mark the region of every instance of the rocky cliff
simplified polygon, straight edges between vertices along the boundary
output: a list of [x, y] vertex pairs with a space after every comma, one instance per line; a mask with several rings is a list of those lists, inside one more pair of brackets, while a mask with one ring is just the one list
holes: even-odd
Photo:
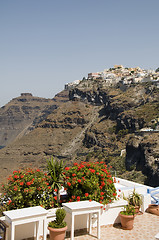
[[[112, 165], [112, 169], [118, 173], [116, 175], [129, 179], [148, 184], [155, 185], [159, 185], [158, 172], [158, 155], [159, 144], [157, 139], [158, 135], [150, 132], [148, 137], [139, 136], [140, 130], [144, 127], [154, 127], [153, 120], [159, 118], [159, 89], [152, 84], [140, 84], [132, 85], [124, 89], [117, 85], [113, 87], [102, 87], [96, 80], [88, 84], [85, 79], [75, 88], [69, 91], [69, 101], [64, 101], [55, 109], [51, 110], [51, 114], [47, 115], [42, 119], [37, 118], [37, 125], [30, 133], [15, 141], [0, 151], [1, 174], [5, 177], [15, 168], [23, 167], [30, 165], [44, 168], [46, 164], [46, 159], [52, 156], [63, 159], [66, 165], [69, 165], [76, 161], [104, 160], [109, 166]], [[150, 136], [152, 139], [152, 133], [156, 140], [154, 143], [149, 141]], [[138, 146], [133, 144], [138, 142]], [[126, 150], [126, 154], [122, 153]], [[138, 159], [136, 156], [138, 151]], [[135, 138], [139, 139], [137, 142]]]
[[22, 93], [21, 96], [13, 99], [7, 104], [4, 107], [0, 108], [0, 144], [1, 148], [7, 145], [17, 138], [20, 138], [28, 133], [35, 128], [38, 123], [44, 119], [52, 112], [57, 108], [60, 102], [67, 101], [68, 99], [68, 92], [61, 92], [58, 97], [58, 102], [57, 100], [57, 96], [53, 99], [47, 99], [38, 97], [34, 97], [31, 93]]

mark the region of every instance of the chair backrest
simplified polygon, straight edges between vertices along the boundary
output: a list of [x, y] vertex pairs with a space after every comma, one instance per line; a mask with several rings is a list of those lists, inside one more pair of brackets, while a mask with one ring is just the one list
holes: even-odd
[[8, 227], [8, 226], [4, 221], [0, 220], [0, 240], [5, 240], [6, 234], [6, 230]]

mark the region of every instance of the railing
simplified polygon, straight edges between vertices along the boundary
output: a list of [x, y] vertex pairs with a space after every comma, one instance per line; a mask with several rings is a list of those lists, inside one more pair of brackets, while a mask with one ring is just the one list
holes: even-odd
[[[151, 189], [147, 189], [147, 193], [151, 195], [151, 197], [155, 200], [156, 204], [159, 204], [159, 191], [156, 190], [159, 190], [159, 187], [158, 187]], [[158, 195], [157, 196], [157, 194], [158, 194]]]

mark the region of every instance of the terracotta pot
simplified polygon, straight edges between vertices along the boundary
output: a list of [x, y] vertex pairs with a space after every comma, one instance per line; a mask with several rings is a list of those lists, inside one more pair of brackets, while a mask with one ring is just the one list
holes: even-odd
[[122, 229], [126, 230], [130, 230], [133, 229], [134, 217], [136, 216], [132, 215], [124, 215], [120, 213], [119, 214], [120, 218], [122, 227]]
[[65, 235], [67, 228], [67, 226], [63, 228], [54, 228], [48, 227], [48, 229], [50, 232], [50, 240], [64, 240], [65, 239]]
[[148, 212], [159, 216], [159, 205], [154, 204], [150, 204], [146, 211]]

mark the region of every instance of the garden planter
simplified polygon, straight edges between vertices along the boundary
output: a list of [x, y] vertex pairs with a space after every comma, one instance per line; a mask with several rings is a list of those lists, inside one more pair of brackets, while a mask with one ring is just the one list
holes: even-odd
[[48, 227], [48, 229], [50, 232], [50, 240], [64, 240], [66, 231], [67, 230], [67, 226], [63, 228], [54, 228]]
[[133, 229], [134, 217], [134, 215], [122, 215], [124, 214], [119, 213], [120, 218], [122, 227], [122, 229], [126, 230], [130, 230]]
[[146, 211], [148, 212], [159, 216], [159, 205], [154, 204], [150, 204]]

